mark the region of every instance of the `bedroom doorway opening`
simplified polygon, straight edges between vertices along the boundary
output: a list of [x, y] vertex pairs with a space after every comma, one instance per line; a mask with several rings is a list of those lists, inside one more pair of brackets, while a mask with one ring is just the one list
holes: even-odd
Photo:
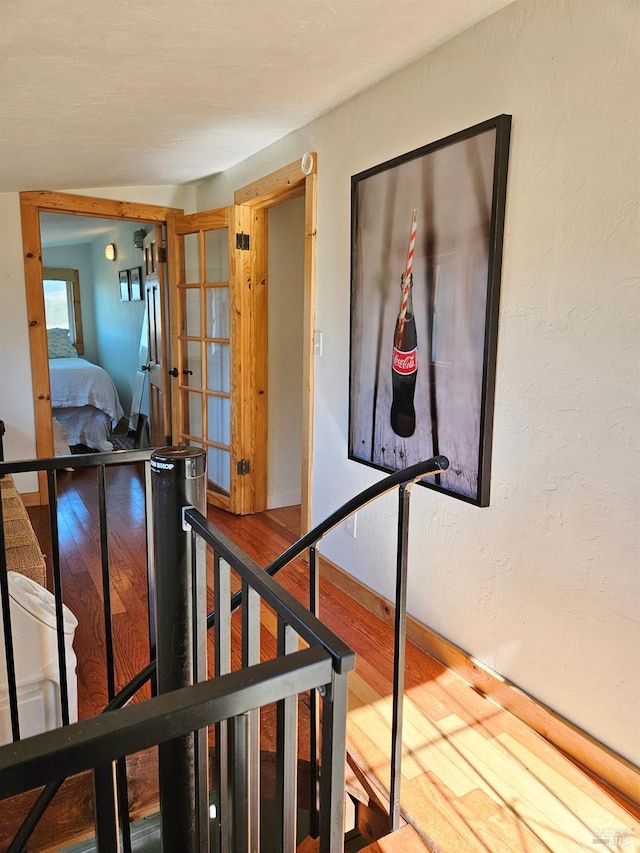
[[[133, 233], [143, 227], [147, 232], [165, 224], [168, 217], [182, 213], [182, 209], [132, 203], [52, 192], [28, 192], [20, 194], [28, 317], [36, 433], [36, 450], [39, 457], [54, 455], [51, 389], [43, 283], [45, 266], [79, 268], [78, 313], [82, 302], [82, 344], [85, 359], [98, 365], [110, 350], [114, 355], [113, 362], [107, 364], [108, 372], [122, 391], [122, 408], [130, 413], [138, 359], [140, 331], [145, 302], [142, 290], [138, 286], [142, 279], [142, 247], [134, 249], [133, 241], [105, 238], [101, 246], [99, 230], [85, 242], [94, 242], [94, 252], [109, 269], [110, 283], [102, 294], [105, 300], [92, 311], [85, 310], [84, 283], [91, 284], [91, 274], [84, 275], [81, 264], [47, 263], [40, 231], [40, 217], [54, 217], [58, 220], [71, 219], [86, 228], [116, 229], [128, 222]], [[46, 482], [41, 478], [39, 485], [40, 502], [46, 502]], [[126, 346], [114, 346], [115, 331], [126, 332], [122, 338]], [[109, 244], [116, 244], [112, 260], [108, 260], [105, 249]], [[133, 371], [125, 356], [129, 347], [133, 350]], [[109, 312], [104, 311], [106, 302], [115, 314], [108, 323]], [[104, 333], [98, 342], [96, 326]]]
[[[162, 390], [166, 356], [166, 342], [160, 340], [164, 325], [164, 276], [156, 248], [153, 253], [154, 290], [156, 294], [150, 312], [146, 311], [147, 296], [146, 277], [152, 265], [148, 263], [149, 243], [155, 246], [163, 239], [161, 226], [145, 223], [66, 215], [57, 213], [40, 213], [40, 223], [43, 269], [43, 289], [49, 362], [50, 386], [56, 454], [104, 450], [133, 448], [141, 438], [139, 413], [145, 415], [144, 422], [155, 430], [152, 441], [159, 446], [168, 444], [169, 419], [165, 411], [150, 408], [156, 399], [155, 388]], [[80, 388], [78, 364], [60, 359], [77, 357], [107, 372], [109, 379], [96, 370], [82, 374], [85, 385]], [[78, 384], [78, 391], [69, 399], [61, 395], [68, 385], [61, 367], [66, 368], [69, 381]], [[150, 341], [141, 360], [134, 342], [141, 338]], [[105, 256], [105, 246], [115, 253], [114, 261]], [[96, 408], [110, 416], [105, 421]], [[118, 418], [120, 406], [126, 417]], [[86, 353], [84, 326], [87, 330]]]

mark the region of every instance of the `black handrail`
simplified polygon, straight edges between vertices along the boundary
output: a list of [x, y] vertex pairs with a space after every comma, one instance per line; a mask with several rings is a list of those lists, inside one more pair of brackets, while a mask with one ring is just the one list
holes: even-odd
[[73, 724], [67, 728], [58, 728], [0, 748], [0, 798], [6, 798], [40, 786], [55, 778], [61, 763], [66, 763], [71, 776], [113, 760], [124, 754], [135, 753], [181, 734], [196, 730], [217, 721], [245, 713], [249, 709], [260, 706], [265, 683], [277, 686], [277, 700], [294, 692], [291, 674], [295, 669], [304, 670], [303, 691], [331, 681], [332, 660], [323, 648], [315, 647], [298, 651], [286, 657], [266, 661], [253, 667], [249, 678], [239, 671], [167, 693], [118, 711], [104, 718], [99, 715]]
[[[317, 545], [329, 532], [353, 514], [377, 498], [399, 487], [408, 486], [428, 476], [447, 470], [450, 462], [445, 456], [439, 455], [391, 474], [358, 494], [300, 538], [278, 557], [265, 567], [263, 571], [272, 576], [308, 549], [315, 551]], [[71, 457], [60, 457], [49, 459], [25, 460], [0, 464], [0, 474], [44, 470], [63, 470], [71, 464], [75, 467], [89, 467], [96, 464], [96, 454], [85, 454]], [[8, 853], [19, 853], [47, 807], [65, 780], [48, 783], [40, 794], [19, 830]], [[106, 713], [122, 707], [154, 676], [156, 669], [155, 657], [141, 670], [110, 700], [101, 713]], [[127, 462], [148, 461], [150, 453], [149, 449], [100, 454], [101, 464], [107, 457], [112, 464], [125, 460], [116, 458], [126, 456]], [[232, 596], [230, 606], [232, 610], [240, 605], [242, 598], [242, 589]], [[207, 615], [207, 630], [215, 624], [215, 610]], [[399, 777], [399, 768], [392, 768], [392, 790], [394, 786], [393, 776]], [[397, 828], [397, 815], [391, 817], [392, 829]], [[310, 568], [313, 572], [315, 560], [311, 560]], [[398, 682], [397, 673], [394, 673], [394, 684]], [[394, 697], [394, 706], [397, 706], [398, 697]], [[408, 524], [408, 512], [403, 523]], [[215, 534], [219, 539], [221, 535], [218, 530]], [[208, 522], [205, 529], [210, 533]], [[392, 737], [396, 742], [395, 731]], [[400, 620], [405, 618], [402, 612]]]
[[[310, 531], [299, 539], [263, 570], [273, 576], [290, 562], [310, 547], [317, 545], [327, 533], [375, 499], [399, 486], [415, 482], [427, 476], [447, 470], [449, 462], [445, 456], [436, 456], [396, 472], [366, 489], [348, 501]], [[240, 603], [241, 591], [234, 596]]]

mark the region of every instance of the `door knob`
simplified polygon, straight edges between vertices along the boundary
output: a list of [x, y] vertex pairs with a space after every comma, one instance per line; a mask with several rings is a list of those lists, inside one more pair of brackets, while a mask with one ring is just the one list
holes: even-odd
[[177, 377], [179, 375], [178, 373], [178, 369], [175, 367], [168, 371], [169, 375], [173, 377]]

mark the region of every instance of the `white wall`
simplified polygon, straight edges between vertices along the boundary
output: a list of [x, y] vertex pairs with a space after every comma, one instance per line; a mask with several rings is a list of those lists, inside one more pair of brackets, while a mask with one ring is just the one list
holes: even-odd
[[[150, 232], [152, 226], [129, 222], [118, 222], [113, 230], [100, 239], [94, 240], [91, 246], [94, 278], [94, 302], [97, 363], [108, 371], [115, 383], [125, 415], [129, 416], [138, 367], [138, 355], [144, 316], [145, 301], [126, 301], [120, 299], [119, 271], [143, 266], [143, 251], [133, 246], [133, 232], [142, 228]], [[108, 261], [104, 254], [104, 247], [111, 242], [115, 243], [117, 254], [116, 261]]]
[[[413, 489], [409, 600], [413, 614], [631, 760], [639, 763], [639, 520], [638, 198], [639, 78], [637, 41], [639, 4], [633, 0], [520, 0], [465, 32], [420, 61], [226, 173], [211, 179], [199, 188], [198, 209], [229, 203], [233, 190], [301, 156], [307, 150], [318, 151], [317, 326], [324, 333], [324, 355], [315, 362], [313, 513], [315, 522], [381, 475], [347, 459], [350, 247], [350, 175], [502, 112], [513, 116], [500, 318], [491, 505], [483, 510], [423, 488]], [[393, 597], [395, 498], [361, 511], [355, 541], [340, 530], [324, 548], [326, 555], [387, 596]]]
[[296, 198], [268, 210], [268, 462], [267, 497], [269, 509], [301, 503], [302, 381], [302, 346], [304, 278], [304, 198]]
[[[5, 421], [7, 432], [4, 443], [6, 459], [34, 458], [36, 452], [34, 420], [23, 260], [19, 197], [19, 193], [0, 193], [0, 255], [2, 262], [0, 273], [0, 363], [4, 366], [0, 373], [0, 418]], [[179, 186], [107, 188], [71, 190], [80, 194], [141, 203], [173, 206], [191, 213], [195, 206], [195, 188], [191, 185]], [[21, 492], [37, 490], [36, 475], [22, 475], [16, 481]], [[12, 369], [5, 368], [8, 363]]]

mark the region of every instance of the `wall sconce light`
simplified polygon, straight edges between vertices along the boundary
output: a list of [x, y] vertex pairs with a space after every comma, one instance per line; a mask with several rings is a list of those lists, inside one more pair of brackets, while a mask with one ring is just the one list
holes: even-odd
[[115, 261], [117, 257], [117, 252], [115, 243], [110, 243], [106, 245], [104, 252], [106, 259], [110, 261]]
[[133, 234], [133, 244], [136, 249], [143, 249], [143, 242], [147, 232], [143, 229], [138, 229]]

